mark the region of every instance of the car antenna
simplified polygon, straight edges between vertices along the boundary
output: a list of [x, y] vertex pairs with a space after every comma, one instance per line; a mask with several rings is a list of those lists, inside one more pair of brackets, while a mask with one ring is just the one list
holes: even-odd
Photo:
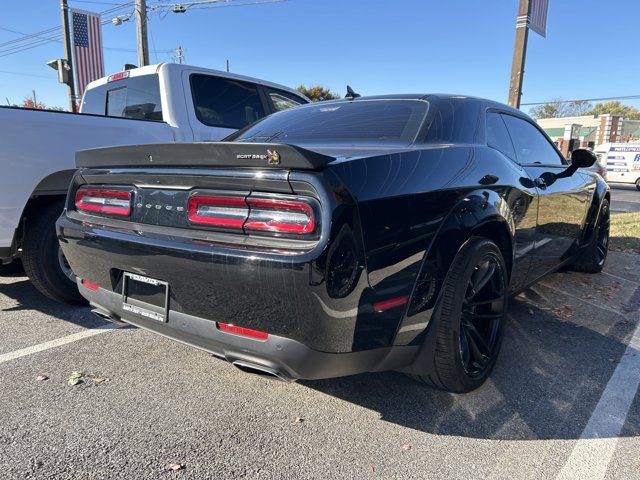
[[356, 98], [360, 97], [361, 95], [357, 93], [348, 85], [347, 86], [347, 94], [345, 95], [345, 99], [353, 100]]

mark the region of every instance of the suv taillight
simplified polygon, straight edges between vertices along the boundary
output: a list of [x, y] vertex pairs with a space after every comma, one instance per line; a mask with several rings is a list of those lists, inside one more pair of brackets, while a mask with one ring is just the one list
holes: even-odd
[[131, 215], [131, 204], [132, 192], [129, 190], [124, 190], [83, 187], [77, 190], [75, 198], [75, 205], [77, 210], [86, 212], [127, 217]]
[[238, 230], [248, 232], [265, 232], [277, 234], [306, 236], [314, 233], [317, 227], [316, 210], [313, 205], [318, 203], [314, 200], [306, 197], [297, 197], [280, 195], [240, 196], [212, 195], [197, 193], [189, 197], [188, 208], [188, 218], [191, 224]]

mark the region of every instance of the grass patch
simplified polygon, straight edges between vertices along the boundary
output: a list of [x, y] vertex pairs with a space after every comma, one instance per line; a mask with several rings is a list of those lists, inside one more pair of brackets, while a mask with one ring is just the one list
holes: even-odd
[[622, 251], [627, 252], [640, 253], [640, 212], [628, 213], [611, 215], [610, 242], [609, 248], [613, 251]]

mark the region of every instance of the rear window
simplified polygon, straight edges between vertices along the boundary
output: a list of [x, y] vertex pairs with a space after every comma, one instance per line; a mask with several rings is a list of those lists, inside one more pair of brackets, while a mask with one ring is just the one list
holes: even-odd
[[84, 96], [81, 112], [116, 117], [158, 121], [163, 121], [159, 82], [158, 76], [154, 74], [135, 77], [130, 77], [105, 84], [87, 91]]
[[228, 79], [203, 75], [191, 75], [191, 82], [192, 94], [196, 115], [199, 121], [208, 126], [217, 127], [239, 129], [265, 116], [263, 104], [256, 85], [249, 83]]
[[408, 144], [414, 141], [424, 120], [428, 107], [427, 102], [416, 100], [362, 100], [321, 103], [280, 112], [272, 115], [238, 135], [237, 141], [273, 142], [325, 142], [348, 143], [355, 140], [376, 143], [398, 142]]

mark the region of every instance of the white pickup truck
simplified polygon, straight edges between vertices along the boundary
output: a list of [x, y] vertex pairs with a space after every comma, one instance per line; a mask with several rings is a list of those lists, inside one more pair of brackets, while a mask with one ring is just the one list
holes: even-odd
[[83, 302], [76, 288], [73, 274], [59, 248], [55, 234], [55, 222], [62, 210], [69, 182], [75, 167], [75, 151], [104, 146], [174, 142], [217, 141], [237, 130], [273, 112], [308, 102], [307, 98], [296, 91], [280, 85], [248, 77], [190, 66], [165, 63], [120, 72], [91, 83], [84, 94], [80, 114], [22, 109], [6, 107], [0, 108], [0, 273], [11, 270], [11, 262], [21, 257], [24, 268], [33, 283], [42, 293], [55, 300], [71, 303]]

